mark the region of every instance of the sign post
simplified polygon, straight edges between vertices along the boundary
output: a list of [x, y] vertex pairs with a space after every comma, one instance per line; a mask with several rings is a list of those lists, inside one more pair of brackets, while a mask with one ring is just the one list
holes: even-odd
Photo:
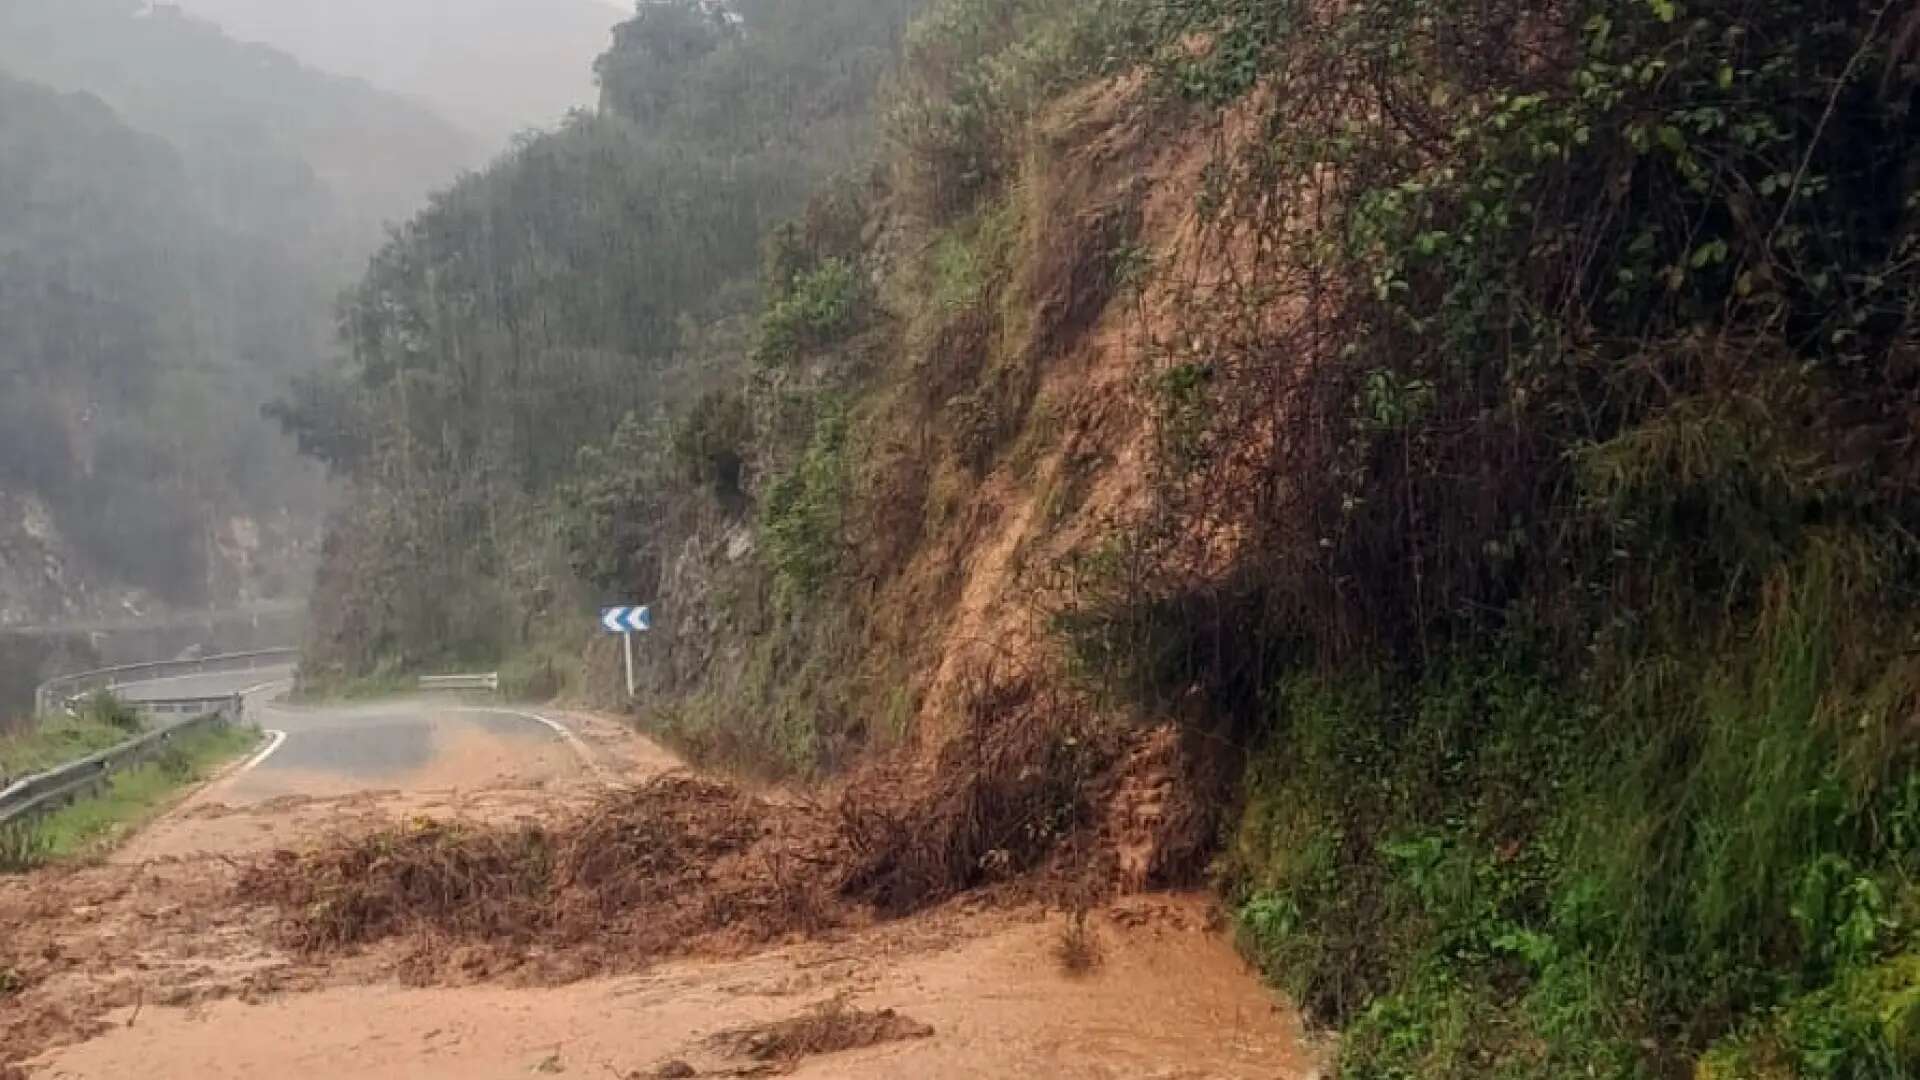
[[643, 606], [622, 606], [603, 609], [600, 618], [601, 625], [606, 632], [622, 634], [623, 640], [626, 682], [629, 698], [636, 695], [633, 650], [633, 633], [650, 631], [652, 624], [650, 608]]
[[622, 633], [623, 642], [625, 677], [629, 698], [636, 696], [636, 691], [633, 654], [632, 633]]

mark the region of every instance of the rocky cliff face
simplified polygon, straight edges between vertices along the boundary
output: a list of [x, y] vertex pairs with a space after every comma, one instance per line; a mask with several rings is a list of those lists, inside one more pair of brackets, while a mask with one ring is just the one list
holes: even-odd
[[[64, 534], [46, 500], [36, 493], [0, 488], [0, 630], [73, 627], [93, 623], [123, 623], [167, 617], [182, 608], [150, 590], [121, 580], [101, 568]], [[240, 514], [220, 514], [209, 512], [204, 540], [207, 557], [207, 580], [181, 592], [203, 599], [192, 608], [238, 608], [297, 598], [305, 590], [317, 544], [315, 528], [285, 513], [264, 520]]]
[[102, 589], [84, 566], [81, 558], [61, 534], [47, 503], [36, 494], [0, 490], [0, 626], [21, 626], [107, 613], [111, 608], [137, 608], [150, 603], [143, 590]]

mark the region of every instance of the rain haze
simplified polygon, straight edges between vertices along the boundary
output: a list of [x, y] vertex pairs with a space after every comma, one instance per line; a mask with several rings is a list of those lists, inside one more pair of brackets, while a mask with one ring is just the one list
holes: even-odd
[[0, 0], [0, 1080], [524, 1080], [525, 1076], [1263, 1080], [1893, 1080], [1920, 1077], [1920, 0]]
[[529, 127], [550, 125], [571, 108], [594, 106], [598, 97], [592, 76], [592, 60], [607, 47], [611, 26], [632, 13], [632, 6], [587, 0], [177, 0], [184, 11], [213, 20], [238, 39], [271, 45], [314, 67], [364, 79], [428, 104], [493, 149], [504, 146], [507, 137]]

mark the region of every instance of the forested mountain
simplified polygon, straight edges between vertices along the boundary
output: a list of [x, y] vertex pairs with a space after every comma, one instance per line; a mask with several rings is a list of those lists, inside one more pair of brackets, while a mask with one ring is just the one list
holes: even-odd
[[9, 622], [89, 612], [143, 595], [199, 604], [304, 588], [302, 566], [314, 548], [324, 483], [259, 411], [293, 372], [311, 369], [334, 349], [333, 303], [381, 235], [381, 222], [402, 219], [472, 159], [466, 138], [423, 109], [354, 81], [315, 73], [268, 49], [237, 44], [210, 25], [122, 0], [0, 1], [0, 495], [14, 511], [0, 525], [0, 608]]
[[248, 402], [270, 393], [276, 372], [312, 358], [316, 335], [314, 280], [286, 254], [215, 223], [179, 153], [165, 141], [131, 129], [96, 97], [58, 92], [0, 76], [0, 387], [0, 488], [42, 494], [65, 533], [91, 555], [109, 580], [143, 585], [185, 600], [208, 588], [208, 508], [261, 516], [314, 496], [310, 486], [282, 487], [301, 473]]
[[269, 44], [324, 70], [363, 78], [377, 86], [416, 98], [478, 137], [490, 154], [504, 148], [511, 136], [527, 128], [553, 126], [571, 109], [592, 106], [597, 96], [590, 61], [606, 48], [610, 28], [633, 10], [633, 4], [601, 0], [468, 0], [455, 6], [434, 0], [330, 0], [324, 4], [285, 0], [180, 0], [181, 9], [220, 24], [232, 37]]
[[175, 6], [135, 0], [0, 0], [0, 70], [58, 89], [93, 92], [138, 129], [165, 139], [177, 149], [189, 174], [223, 223], [310, 250], [325, 250], [342, 265], [351, 267], [380, 236], [381, 227], [413, 213], [427, 192], [481, 159], [478, 144], [424, 107], [361, 82], [305, 68], [281, 51], [236, 41], [213, 23], [191, 17]]
[[625, 25], [598, 64], [606, 106], [525, 140], [489, 168], [439, 195], [380, 252], [346, 306], [346, 366], [303, 382], [276, 411], [305, 446], [357, 483], [361, 505], [335, 539], [327, 595], [338, 610], [318, 613], [321, 629], [345, 655], [328, 658], [357, 669], [397, 656], [492, 654], [519, 621], [510, 578], [541, 544], [524, 525], [546, 520], [532, 508], [575, 474], [580, 450], [603, 443], [626, 417], [643, 423], [734, 375], [745, 362], [744, 318], [754, 309], [763, 233], [799, 208], [822, 179], [856, 166], [866, 152], [872, 96], [895, 50], [913, 0], [843, 0], [814, 4], [755, 0], [733, 6], [649, 4]]

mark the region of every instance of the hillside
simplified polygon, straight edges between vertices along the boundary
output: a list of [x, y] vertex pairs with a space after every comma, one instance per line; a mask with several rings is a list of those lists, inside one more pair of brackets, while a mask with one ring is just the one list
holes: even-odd
[[[809, 52], [771, 29], [800, 5], [765, 2], [729, 21], [703, 3], [649, 5], [599, 63], [609, 111], [536, 143], [415, 221], [363, 282], [352, 368], [307, 386], [282, 415], [358, 492], [331, 538], [311, 670], [343, 681], [451, 659], [500, 662], [519, 691], [622, 699], [614, 644], [590, 633], [594, 600], [652, 602], [636, 721], [707, 761], [832, 786], [841, 889], [893, 913], [1038, 871], [1078, 905], [1120, 890], [1208, 882], [1220, 891], [1244, 953], [1316, 1021], [1343, 1030], [1341, 1076], [1897, 1077], [1920, 1070], [1920, 770], [1915, 770], [1916, 486], [1916, 25], [1887, 8], [1821, 0], [1765, 5], [1619, 0], [1568, 3], [942, 0], [901, 38], [850, 39], [869, 11], [843, 0]], [[707, 172], [720, 102], [768, 172]], [[845, 133], [851, 166], [780, 156], [804, 121]], [[884, 90], [836, 49], [898, 59]], [[827, 84], [851, 107], [806, 112]], [[457, 303], [423, 281], [460, 280]]]
[[259, 412], [293, 372], [312, 368], [333, 349], [333, 304], [389, 221], [402, 219], [473, 159], [465, 137], [425, 110], [361, 83], [319, 73], [170, 10], [111, 0], [53, 4], [0, 2], [0, 501], [19, 510], [0, 519], [0, 626], [300, 594], [315, 554], [328, 485]]
[[[345, 363], [303, 379], [273, 411], [306, 449], [353, 483], [353, 501], [327, 543], [310, 669], [361, 676], [384, 664], [486, 662], [526, 635], [537, 617], [575, 610], [587, 586], [566, 573], [565, 522], [545, 510], [562, 488], [593, 472], [582, 461], [617, 431], [685, 410], [705, 389], [731, 383], [743, 369], [764, 231], [802, 207], [811, 188], [861, 154], [871, 131], [870, 100], [912, 3], [907, 0], [842, 0], [815, 8], [773, 1], [740, 5], [743, 25], [702, 8], [650, 5], [600, 63], [610, 106], [523, 141], [493, 164], [442, 193], [380, 251], [345, 305]], [[664, 63], [625, 65], [663, 42], [673, 43]]]
[[287, 253], [216, 223], [180, 154], [165, 141], [131, 129], [96, 97], [54, 91], [0, 76], [0, 387], [0, 498], [17, 509], [0, 529], [1, 622], [13, 624], [178, 601], [296, 591], [302, 516], [311, 521], [321, 484], [257, 413], [281, 368], [312, 354], [300, 346], [319, 337], [310, 276]]
[[474, 142], [426, 108], [363, 83], [302, 66], [283, 52], [234, 40], [213, 23], [189, 17], [177, 6], [133, 0], [0, 1], [0, 71], [57, 89], [95, 94], [132, 126], [171, 143], [225, 225], [290, 245], [324, 251], [336, 269], [351, 269], [380, 238], [382, 226], [414, 213], [427, 193], [483, 158]]

